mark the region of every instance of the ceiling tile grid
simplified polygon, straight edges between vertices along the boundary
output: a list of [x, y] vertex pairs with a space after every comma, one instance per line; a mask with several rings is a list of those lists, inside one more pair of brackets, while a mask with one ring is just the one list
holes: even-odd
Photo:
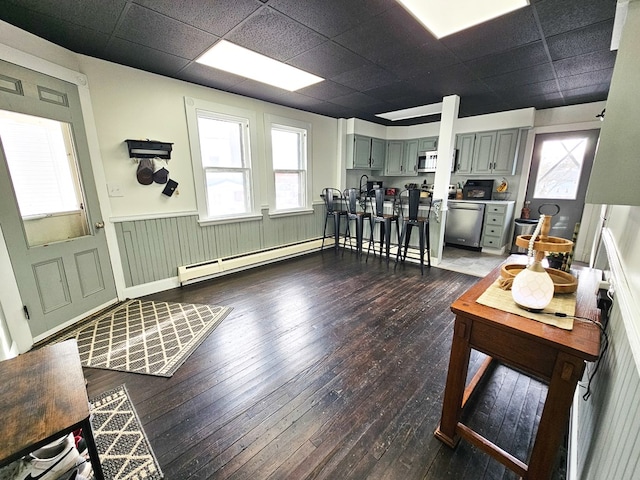
[[[0, 19], [73, 51], [188, 82], [333, 117], [355, 117], [386, 125], [409, 125], [439, 120], [439, 115], [393, 122], [379, 118], [375, 114], [441, 101], [444, 95], [460, 94], [460, 117], [526, 107], [547, 108], [606, 99], [616, 55], [609, 49], [617, 0], [531, 0], [530, 5], [501, 17], [438, 40], [420, 25], [396, 0], [98, 0], [4, 0]], [[325, 81], [292, 93], [197, 64], [195, 60], [221, 38], [323, 77]]]

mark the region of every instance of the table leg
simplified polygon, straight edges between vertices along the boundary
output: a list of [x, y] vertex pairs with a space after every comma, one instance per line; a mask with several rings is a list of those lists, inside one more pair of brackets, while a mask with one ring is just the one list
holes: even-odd
[[82, 430], [83, 436], [86, 442], [89, 455], [93, 470], [93, 473], [95, 480], [104, 480], [104, 476], [98, 452], [96, 447], [95, 440], [93, 435], [92, 428], [89, 417], [82, 423]]
[[547, 479], [551, 477], [552, 470], [565, 428], [577, 383], [582, 376], [585, 363], [580, 359], [564, 353], [559, 353], [556, 360], [546, 399], [528, 466], [527, 479]]
[[456, 433], [456, 428], [461, 416], [465, 385], [471, 350], [469, 343], [471, 324], [468, 320], [456, 317], [454, 329], [450, 359], [444, 395], [441, 419], [440, 424], [434, 433], [436, 437], [452, 448], [458, 443], [459, 437]]

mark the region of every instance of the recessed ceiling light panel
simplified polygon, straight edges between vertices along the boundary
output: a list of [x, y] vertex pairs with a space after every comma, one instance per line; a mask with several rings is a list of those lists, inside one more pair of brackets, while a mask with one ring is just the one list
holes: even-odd
[[437, 39], [487, 21], [528, 5], [530, 0], [432, 0], [428, 1], [422, 0], [398, 0], [398, 2], [432, 33]]
[[275, 60], [263, 55], [231, 43], [225, 40], [221, 40], [199, 57], [196, 62], [280, 88], [290, 91], [294, 91], [324, 80], [320, 77]]
[[392, 121], [396, 121], [401, 120], [426, 116], [440, 114], [442, 111], [442, 102], [438, 103], [420, 106], [389, 112], [378, 114], [375, 116]]

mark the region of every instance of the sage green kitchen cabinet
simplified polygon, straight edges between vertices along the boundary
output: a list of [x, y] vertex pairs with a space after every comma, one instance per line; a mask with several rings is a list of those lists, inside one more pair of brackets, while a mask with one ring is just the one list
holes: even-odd
[[371, 170], [383, 170], [385, 166], [386, 150], [386, 141], [378, 138], [371, 138], [371, 153], [370, 157], [371, 161]]
[[438, 142], [438, 137], [427, 137], [419, 139], [419, 145], [418, 150], [419, 152], [432, 151], [437, 150]]
[[468, 134], [461, 134], [456, 136], [456, 146], [457, 152], [455, 169], [458, 174], [468, 174], [472, 173], [472, 166], [474, 149], [475, 133], [470, 133]]
[[494, 132], [482, 132], [476, 134], [475, 139], [472, 167], [472, 173], [487, 174], [492, 173], [492, 165], [494, 160], [494, 156], [497, 132], [493, 131]]
[[504, 253], [508, 246], [511, 239], [509, 235], [513, 221], [515, 201], [507, 202], [489, 202], [485, 208], [485, 215], [483, 223], [482, 238], [481, 243], [483, 250], [493, 250], [500, 254]]
[[389, 140], [387, 143], [387, 148], [385, 166], [385, 175], [402, 175], [404, 146], [405, 142], [402, 140]]
[[385, 168], [385, 175], [390, 176], [417, 176], [417, 161], [419, 142], [418, 138], [409, 140], [393, 140], [387, 141], [387, 152]]
[[456, 172], [460, 174], [491, 174], [514, 175], [519, 138], [519, 129], [514, 129], [461, 134], [456, 136], [457, 159], [456, 164]]
[[362, 169], [381, 170], [384, 168], [385, 154], [385, 140], [350, 133], [347, 137], [347, 169]]
[[496, 144], [492, 169], [492, 173], [496, 174], [511, 175], [515, 173], [516, 156], [519, 143], [519, 129], [510, 129], [497, 131]]
[[419, 140], [405, 140], [403, 159], [403, 174], [408, 175], [417, 175], [417, 160], [419, 148]]

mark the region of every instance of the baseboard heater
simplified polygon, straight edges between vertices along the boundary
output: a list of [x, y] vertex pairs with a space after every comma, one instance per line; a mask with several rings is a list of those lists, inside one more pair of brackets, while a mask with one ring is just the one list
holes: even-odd
[[182, 266], [178, 267], [178, 279], [181, 285], [192, 283], [253, 267], [304, 254], [320, 249], [322, 245], [322, 239], [317, 239], [258, 251], [245, 254], [216, 259], [200, 263]]

